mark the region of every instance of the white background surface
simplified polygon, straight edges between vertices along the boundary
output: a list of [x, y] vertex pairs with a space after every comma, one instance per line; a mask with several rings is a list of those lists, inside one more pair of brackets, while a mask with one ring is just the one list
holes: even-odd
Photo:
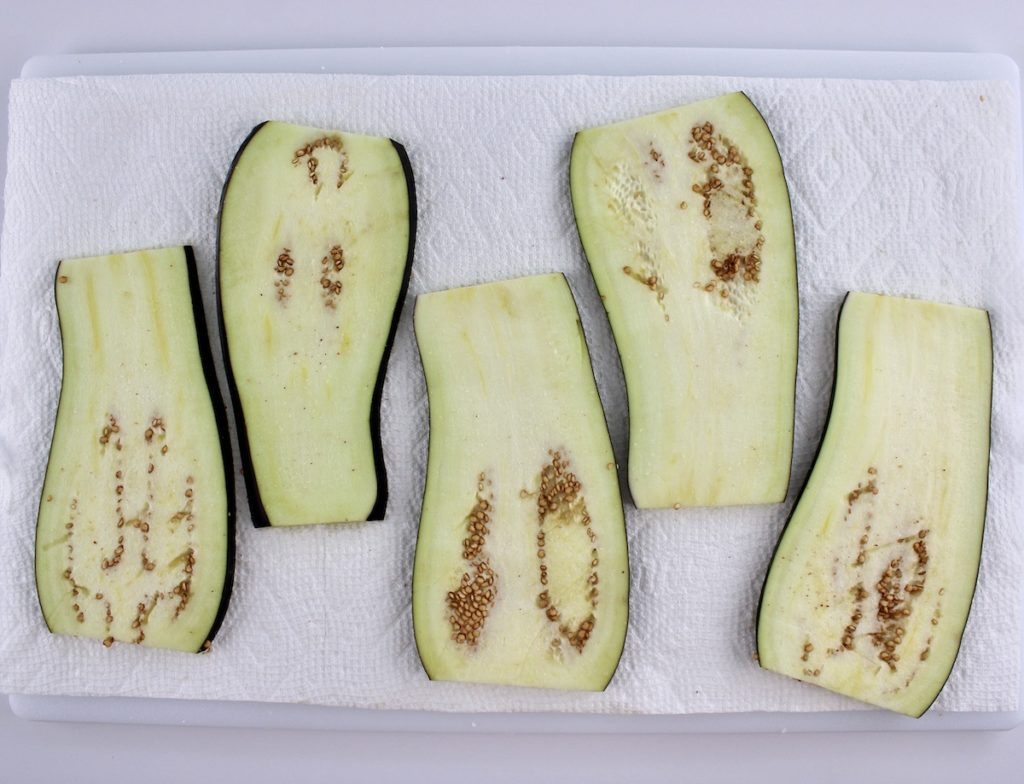
[[[698, 780], [711, 781], [890, 780], [905, 772], [931, 782], [984, 778], [992, 782], [1019, 781], [1024, 767], [1024, 727], [1000, 735], [979, 733], [746, 736], [514, 736], [404, 735], [55, 724], [33, 724], [14, 719], [0, 704], [0, 781], [54, 781], [74, 775], [78, 781], [120, 781], [119, 772], [158, 781], [175, 779], [268, 781], [315, 780], [432, 781], [553, 779], [589, 781]], [[158, 4], [18, 2], [0, 3], [0, 111], [5, 129], [7, 82], [30, 55], [106, 51], [402, 45], [573, 44], [978, 51], [1002, 52], [1024, 62], [1024, 6], [1016, 2], [889, 2], [826, 3], [801, 0], [773, 10], [767, 2], [670, 3], [628, 1], [561, 4], [523, 0], [477, 8], [471, 2], [352, 2], [319, 9], [316, 4], [179, 2]]]

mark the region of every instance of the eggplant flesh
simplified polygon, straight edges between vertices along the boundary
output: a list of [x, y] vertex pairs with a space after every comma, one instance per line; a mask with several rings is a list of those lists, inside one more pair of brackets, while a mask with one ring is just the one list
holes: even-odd
[[839, 317], [835, 386], [827, 427], [812, 472], [780, 540], [766, 578], [758, 618], [758, 655], [762, 667], [910, 716], [920, 716], [932, 704], [949, 676], [960, 646], [977, 579], [986, 511], [992, 378], [992, 343], [988, 315], [984, 310], [862, 293], [848, 294]]
[[577, 133], [569, 165], [572, 202], [580, 239], [610, 321], [625, 376], [629, 409], [628, 481], [634, 502], [639, 508], [770, 503], [785, 499], [791, 464], [796, 371], [798, 303], [792, 218], [785, 176], [772, 134], [756, 108], [743, 93], [733, 94]]
[[413, 577], [413, 616], [416, 642], [422, 662], [431, 679], [602, 691], [614, 673], [623, 648], [628, 612], [628, 563], [623, 511], [609, 436], [575, 302], [564, 275], [550, 274], [419, 295], [413, 320], [427, 384], [430, 412], [429, 456]]
[[415, 210], [411, 169], [403, 148], [392, 140], [268, 121], [256, 128], [239, 150], [224, 191], [220, 216], [218, 285], [223, 340], [250, 508], [256, 526], [278, 526], [383, 519], [388, 491], [378, 421], [384, 374], [410, 272]]
[[51, 632], [100, 639], [108, 646], [120, 641], [189, 652], [207, 648], [227, 608], [233, 561], [233, 490], [225, 415], [220, 404], [191, 251], [180, 247], [62, 261], [56, 275], [56, 299], [63, 346], [63, 381], [37, 522], [35, 572], [41, 611]]

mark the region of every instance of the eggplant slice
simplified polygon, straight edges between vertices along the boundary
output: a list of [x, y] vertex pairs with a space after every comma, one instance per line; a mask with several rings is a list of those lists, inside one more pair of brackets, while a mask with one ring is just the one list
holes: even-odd
[[835, 386], [827, 428], [806, 487], [781, 538], [764, 585], [758, 621], [758, 649], [760, 666], [895, 711], [918, 717], [932, 704], [948, 677], [956, 657], [974, 593], [979, 566], [986, 509], [992, 379], [992, 345], [988, 314], [983, 310], [870, 294], [850, 293], [839, 318]]
[[415, 210], [411, 169], [403, 148], [391, 140], [267, 121], [255, 129], [239, 151], [223, 194], [219, 241], [219, 297], [223, 340], [251, 514], [257, 527], [383, 519], [388, 494], [378, 419], [384, 375], [411, 269]]
[[575, 302], [564, 276], [551, 274], [420, 295], [415, 308], [415, 328], [427, 383], [430, 409], [429, 456], [413, 579], [413, 607], [416, 642], [426, 672], [435, 679], [602, 691], [615, 672], [623, 647], [628, 615], [628, 563], [623, 511], [609, 436]]
[[629, 401], [629, 487], [637, 507], [708, 506], [780, 502], [785, 498], [789, 480], [793, 436], [798, 310], [793, 229], [786, 180], [772, 134], [754, 105], [740, 92], [576, 134], [570, 169], [572, 201], [580, 239], [610, 321], [623, 366]]
[[56, 297], [63, 347], [63, 381], [40, 507], [36, 535], [36, 580], [42, 613], [51, 632], [100, 639], [108, 646], [117, 641], [194, 652], [207, 647], [226, 609], [232, 581], [234, 496], [225, 413], [221, 404], [206, 333], [191, 249], [181, 247], [63, 261], [57, 270]]

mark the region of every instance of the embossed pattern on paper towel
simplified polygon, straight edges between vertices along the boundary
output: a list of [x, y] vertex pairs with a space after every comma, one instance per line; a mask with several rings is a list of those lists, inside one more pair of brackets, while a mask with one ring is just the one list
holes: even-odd
[[981, 581], [958, 665], [937, 706], [946, 710], [1017, 709], [1024, 540], [1018, 520], [1024, 499], [1015, 477], [1024, 459], [1024, 429], [1009, 394], [1022, 380], [1024, 274], [1017, 225], [1021, 203], [1014, 135], [1015, 97], [1006, 84], [727, 79], [687, 77], [391, 77], [274, 75], [193, 75], [15, 81], [11, 89], [9, 170], [0, 275], [0, 689], [7, 692], [298, 701], [363, 707], [668, 713], [857, 708], [850, 700], [759, 670], [754, 661], [754, 613], [764, 569], [791, 503], [755, 508], [638, 512], [627, 505], [632, 571], [631, 624], [621, 668], [604, 694], [563, 693], [427, 682], [416, 657], [409, 606], [410, 577], [426, 455], [427, 407], [411, 327], [412, 298], [405, 303], [384, 392], [382, 422], [391, 496], [385, 522], [271, 532], [251, 529], [240, 480], [236, 585], [230, 610], [210, 656], [196, 657], [50, 636], [40, 620], [32, 578], [33, 527], [60, 379], [60, 348], [52, 294], [54, 264], [58, 258], [185, 242], [195, 245], [208, 321], [216, 324], [213, 297], [216, 215], [221, 187], [236, 148], [254, 123], [270, 118], [391, 136], [405, 143], [415, 170], [420, 223], [410, 293], [558, 269], [566, 272], [579, 302], [617, 455], [625, 465], [626, 398], [613, 342], [578, 244], [567, 189], [568, 154], [574, 130], [744, 88], [761, 110], [777, 137], [790, 184], [796, 225], [801, 301], [801, 343], [793, 484], [802, 484], [823, 424], [831, 387], [834, 318], [843, 292], [852, 288], [960, 302], [991, 309], [997, 350], [990, 506]]

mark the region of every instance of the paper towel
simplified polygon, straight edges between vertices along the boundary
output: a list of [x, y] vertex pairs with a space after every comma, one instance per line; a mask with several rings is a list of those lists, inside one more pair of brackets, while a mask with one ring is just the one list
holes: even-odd
[[[768, 560], [792, 502], [763, 507], [637, 512], [626, 500], [632, 583], [629, 633], [620, 667], [606, 693], [590, 694], [428, 682], [415, 653], [410, 612], [411, 572], [426, 456], [427, 404], [411, 326], [413, 296], [424, 291], [554, 270], [565, 271], [578, 300], [617, 457], [625, 466], [627, 408], [617, 353], [576, 236], [567, 188], [568, 160], [573, 131], [739, 89], [747, 91], [776, 135], [789, 182], [796, 228], [801, 313], [793, 488], [802, 486], [824, 423], [832, 380], [835, 315], [846, 289], [880, 291], [986, 307], [992, 311], [996, 353], [990, 502], [980, 583], [960, 657], [937, 706], [947, 711], [1018, 709], [1024, 542], [1020, 524], [1024, 426], [1010, 391], [1020, 389], [1024, 343], [1016, 96], [1007, 83], [884, 82], [676, 77], [391, 77], [278, 75], [188, 75], [14, 81], [10, 98], [10, 140], [0, 295], [0, 690], [26, 693], [204, 698], [303, 702], [379, 708], [667, 713], [854, 709], [860, 704], [759, 669], [753, 659], [755, 607]], [[215, 326], [213, 273], [218, 200], [232, 157], [253, 124], [268, 118], [393, 137], [406, 145], [415, 172], [419, 218], [413, 275], [389, 366], [381, 419], [391, 495], [385, 522], [254, 531], [239, 480], [236, 583], [228, 615], [210, 655], [196, 656], [51, 636], [41, 620], [33, 583], [33, 528], [60, 382], [60, 344], [51, 287], [59, 258], [188, 242], [195, 247], [208, 322]]]

